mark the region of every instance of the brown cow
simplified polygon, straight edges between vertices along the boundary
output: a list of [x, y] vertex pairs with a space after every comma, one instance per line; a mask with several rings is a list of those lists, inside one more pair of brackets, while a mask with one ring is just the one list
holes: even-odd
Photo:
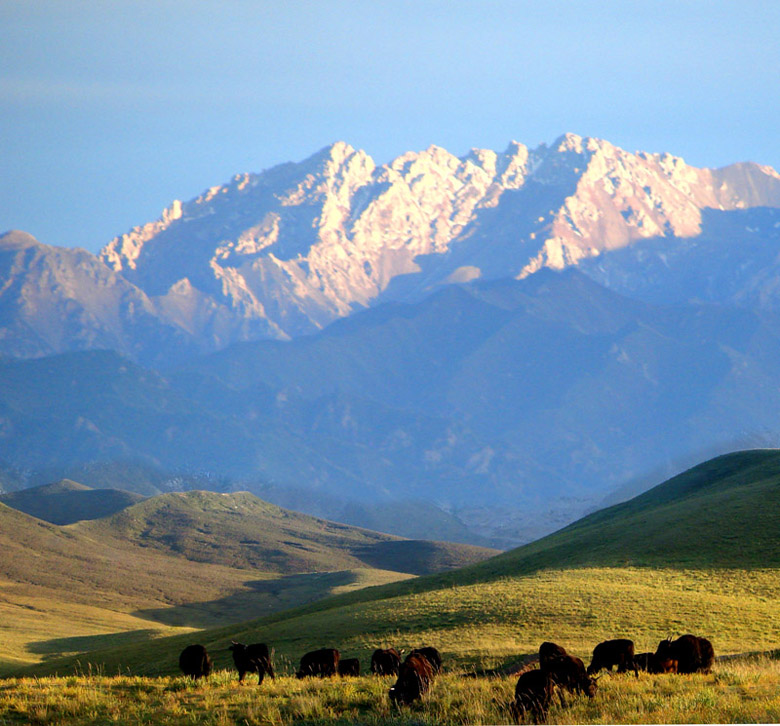
[[632, 669], [638, 678], [638, 672], [634, 662], [634, 642], [628, 639], [615, 639], [599, 643], [594, 649], [591, 663], [587, 670], [587, 675], [592, 675], [605, 668], [611, 672], [613, 666], [617, 666], [617, 672], [622, 673]]
[[210, 674], [212, 667], [212, 663], [205, 647], [199, 644], [193, 644], [184, 648], [179, 657], [179, 664], [180, 668], [184, 674], [196, 680], [201, 677], [206, 677]]
[[401, 661], [400, 653], [393, 647], [388, 649], [377, 649], [373, 652], [370, 667], [373, 674], [382, 676], [389, 675], [393, 675], [397, 676], [399, 672]]
[[340, 659], [338, 665], [338, 674], [343, 677], [350, 676], [358, 677], [360, 674], [360, 666], [359, 659], [355, 658], [351, 658], [349, 659]]
[[554, 693], [554, 682], [549, 672], [541, 669], [535, 669], [524, 672], [518, 679], [515, 690], [515, 698], [510, 704], [510, 710], [515, 721], [519, 724], [529, 712], [537, 724], [547, 721], [548, 710]]
[[672, 660], [677, 661], [677, 673], [687, 674], [697, 672], [706, 673], [710, 672], [715, 659], [713, 646], [708, 639], [690, 634], [686, 634], [673, 641], [671, 637], [659, 643], [656, 654], [660, 660]]
[[334, 676], [338, 673], [338, 666], [340, 658], [340, 652], [336, 649], [326, 648], [315, 651], [308, 652], [301, 658], [299, 671], [296, 673], [296, 677], [300, 679], [309, 676], [329, 677]]
[[408, 705], [426, 693], [429, 689], [434, 678], [434, 670], [429, 660], [422, 655], [415, 653], [410, 653], [401, 666], [396, 684], [389, 691], [389, 696], [392, 703]]

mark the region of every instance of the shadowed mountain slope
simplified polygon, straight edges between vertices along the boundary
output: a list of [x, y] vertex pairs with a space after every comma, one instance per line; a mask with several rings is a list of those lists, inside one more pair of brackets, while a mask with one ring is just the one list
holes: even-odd
[[495, 536], [527, 529], [526, 539], [540, 533], [538, 512], [543, 511], [548, 530], [596, 504], [605, 493], [652, 470], [667, 476], [703, 452], [719, 451], [739, 445], [774, 443], [780, 423], [772, 379], [780, 370], [780, 322], [774, 314], [699, 305], [664, 307], [633, 301], [609, 291], [576, 271], [543, 271], [525, 280], [451, 286], [416, 304], [388, 304], [335, 323], [320, 334], [285, 343], [263, 342], [240, 344], [198, 361], [172, 376], [179, 390], [228, 390], [242, 405], [240, 416], [260, 420], [268, 416], [316, 449], [372, 486], [417, 499], [433, 495], [479, 533]]
[[429, 539], [452, 539], [509, 546], [545, 533], [576, 518], [619, 487], [654, 470], [659, 480], [682, 468], [701, 453], [780, 443], [780, 393], [773, 383], [780, 375], [780, 318], [774, 313], [706, 305], [658, 306], [628, 299], [603, 287], [577, 271], [542, 271], [526, 279], [450, 286], [418, 303], [389, 303], [339, 321], [321, 333], [287, 342], [269, 341], [240, 344], [162, 376], [110, 352], [90, 351], [28, 361], [0, 360], [0, 415], [4, 422], [0, 459], [20, 469], [41, 466], [75, 472], [97, 460], [134, 460], [188, 477], [203, 471], [202, 488], [247, 489], [282, 505], [333, 519]]

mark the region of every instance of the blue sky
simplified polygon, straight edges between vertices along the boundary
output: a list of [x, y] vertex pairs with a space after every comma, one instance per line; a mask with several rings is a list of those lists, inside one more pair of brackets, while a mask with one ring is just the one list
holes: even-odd
[[0, 230], [25, 229], [44, 243], [98, 249], [115, 235], [155, 218], [175, 198], [188, 199], [240, 172], [260, 170], [290, 160], [299, 161], [335, 140], [344, 140], [384, 162], [403, 152], [437, 144], [461, 156], [472, 147], [503, 149], [512, 138], [534, 147], [567, 131], [604, 138], [628, 150], [669, 151], [698, 166], [717, 166], [748, 159], [780, 168], [780, 2], [657, 1], [653, 2], [460, 0], [268, 2], [128, 1], [1, 0], [0, 11]]

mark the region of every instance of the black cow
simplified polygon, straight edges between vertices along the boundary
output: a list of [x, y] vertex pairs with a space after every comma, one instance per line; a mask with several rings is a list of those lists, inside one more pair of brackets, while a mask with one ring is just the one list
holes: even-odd
[[672, 660], [677, 661], [677, 673], [687, 674], [697, 672], [706, 673], [710, 672], [715, 659], [713, 646], [708, 639], [690, 634], [686, 634], [673, 641], [671, 637], [660, 642], [655, 655], [662, 660]]
[[351, 676], [358, 677], [360, 674], [360, 666], [359, 659], [355, 658], [348, 659], [340, 659], [338, 663], [338, 674], [343, 677], [346, 676]]
[[[579, 657], [568, 655], [546, 658], [544, 666], [540, 669], [550, 674], [554, 683], [562, 690], [575, 694], [583, 694], [592, 699], [595, 695], [597, 686], [596, 679], [589, 676], [583, 662]], [[563, 703], [563, 697], [561, 693], [561, 700]]]
[[232, 652], [234, 663], [239, 673], [239, 683], [243, 683], [244, 679], [246, 673], [258, 673], [258, 685], [262, 684], [266, 674], [273, 678], [275, 677], [271, 661], [269, 650], [266, 644], [260, 643], [247, 645], [233, 641], [229, 649]]
[[309, 676], [329, 677], [337, 675], [340, 656], [338, 649], [326, 648], [306, 653], [301, 659], [299, 671], [296, 673], [296, 677], [300, 679]]
[[675, 673], [677, 670], [677, 661], [669, 658], [662, 659], [652, 652], [646, 652], [635, 655], [634, 660], [635, 668], [652, 674], [669, 673]]
[[632, 669], [638, 678], [638, 672], [634, 662], [634, 642], [628, 639], [615, 639], [599, 643], [594, 649], [591, 663], [587, 670], [587, 674], [591, 675], [605, 668], [611, 672], [613, 666], [617, 666], [617, 672], [622, 673]]
[[400, 653], [393, 647], [388, 649], [377, 649], [373, 652], [372, 656], [370, 669], [373, 674], [382, 676], [389, 675], [393, 675], [397, 676], [399, 672], [401, 661]]
[[410, 654], [414, 653], [415, 654], [421, 655], [428, 659], [434, 671], [434, 675], [440, 673], [442, 662], [442, 658], [438, 650], [433, 647], [422, 647], [411, 651]]
[[403, 705], [409, 705], [428, 691], [435, 676], [433, 667], [429, 660], [421, 654], [412, 652], [407, 657], [400, 668], [397, 681], [389, 691], [389, 696], [392, 703]]
[[548, 710], [554, 693], [554, 682], [549, 672], [541, 669], [535, 669], [524, 672], [518, 679], [515, 690], [515, 697], [510, 706], [510, 710], [515, 721], [519, 724], [529, 712], [537, 724], [547, 721]]
[[208, 677], [212, 669], [212, 663], [205, 647], [199, 644], [193, 644], [184, 648], [179, 657], [179, 666], [184, 674], [196, 680], [201, 677]]

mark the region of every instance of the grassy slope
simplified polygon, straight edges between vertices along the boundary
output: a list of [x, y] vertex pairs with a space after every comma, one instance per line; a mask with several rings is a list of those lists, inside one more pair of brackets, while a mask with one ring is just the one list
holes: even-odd
[[[0, 653], [0, 672], [43, 659], [136, 641], [142, 643], [175, 627], [189, 629], [232, 623], [306, 603], [333, 594], [407, 578], [387, 559], [385, 545], [407, 544], [408, 553], [402, 564], [425, 571], [486, 556], [493, 552], [465, 546], [408, 542], [386, 535], [313, 518], [276, 507], [245, 493], [226, 495], [204, 492], [163, 495], [145, 500], [107, 518], [58, 527], [0, 504], [0, 619], [3, 623], [4, 644]], [[79, 487], [64, 487], [80, 494]]]
[[132, 542], [164, 552], [185, 556], [189, 560], [288, 574], [361, 568], [375, 568], [418, 574], [427, 574], [485, 559], [498, 551], [468, 545], [404, 540], [395, 536], [338, 523], [284, 509], [264, 501], [247, 492], [224, 494], [202, 491], [166, 494], [145, 500], [106, 519], [79, 524], [80, 530], [94, 537], [122, 542]]
[[[651, 649], [670, 632], [697, 632], [711, 636], [718, 653], [780, 648], [780, 453], [762, 450], [721, 457], [693, 469], [630, 502], [598, 512], [543, 540], [455, 572], [357, 592], [245, 624], [204, 632], [197, 638], [216, 651], [219, 664], [228, 665], [222, 648], [228, 638], [264, 639], [275, 646], [281, 658], [294, 662], [305, 649], [335, 644], [348, 654], [366, 657], [374, 646], [388, 642], [405, 647], [426, 642], [439, 646], [452, 663], [496, 665], [537, 649], [540, 641], [553, 638], [585, 658], [599, 639], [621, 636], [632, 637], [640, 650]], [[145, 650], [130, 647], [93, 655], [110, 670], [122, 665], [140, 673], [175, 672], [175, 658], [187, 637], [158, 641]], [[70, 667], [63, 661], [55, 669]]]

